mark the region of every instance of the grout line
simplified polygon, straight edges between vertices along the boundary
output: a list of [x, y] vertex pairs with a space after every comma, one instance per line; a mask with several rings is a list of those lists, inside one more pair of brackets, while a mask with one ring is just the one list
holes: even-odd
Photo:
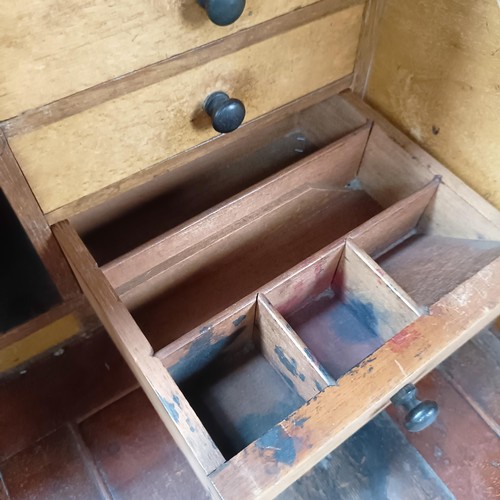
[[455, 379], [448, 373], [444, 367], [441, 366], [437, 368], [439, 372], [443, 377], [457, 392], [468, 404], [474, 411], [496, 435], [496, 436], [500, 438], [500, 427], [494, 418], [489, 416], [469, 395]]
[[100, 405], [93, 408], [88, 412], [82, 415], [77, 416], [75, 419], [76, 424], [79, 424], [101, 411], [109, 406], [126, 397], [136, 390], [141, 388], [136, 379], [134, 383], [127, 388], [114, 395], [114, 396], [104, 402]]
[[104, 479], [101, 475], [91, 453], [83, 439], [78, 427], [75, 423], [68, 423], [67, 427], [71, 434], [78, 449], [81, 458], [87, 470], [94, 480], [95, 484], [99, 490], [103, 499], [108, 500], [112, 500], [113, 497]]

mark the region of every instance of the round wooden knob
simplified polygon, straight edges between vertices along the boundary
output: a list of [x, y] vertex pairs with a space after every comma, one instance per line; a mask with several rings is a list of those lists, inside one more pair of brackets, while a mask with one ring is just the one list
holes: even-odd
[[408, 412], [405, 418], [405, 428], [411, 432], [418, 432], [423, 430], [433, 424], [439, 413], [439, 409], [437, 403], [433, 401], [420, 401], [416, 398], [417, 390], [415, 386], [411, 384], [409, 384], [399, 391], [391, 400], [394, 405], [402, 407]]
[[213, 127], [217, 132], [224, 133], [229, 133], [237, 129], [242, 123], [245, 117], [246, 110], [244, 105], [240, 100], [230, 98], [225, 92], [214, 92], [205, 99], [204, 109], [211, 118]]
[[198, 2], [206, 11], [210, 20], [215, 24], [221, 26], [226, 26], [233, 23], [240, 17], [244, 10], [245, 6], [245, 0], [198, 0]]

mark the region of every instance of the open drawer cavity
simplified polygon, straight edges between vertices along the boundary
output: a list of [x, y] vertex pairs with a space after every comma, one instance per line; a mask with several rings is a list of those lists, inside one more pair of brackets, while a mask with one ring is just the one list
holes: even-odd
[[105, 265], [149, 242], [253, 185], [328, 145], [364, 125], [367, 120], [363, 115], [339, 96], [334, 96], [324, 101], [301, 109], [292, 114], [287, 108], [275, 113], [273, 117], [256, 123], [250, 135], [245, 129], [225, 137], [226, 145], [216, 150], [211, 150], [187, 164], [181, 159], [165, 172], [143, 185], [120, 194], [102, 204], [75, 216], [72, 221], [99, 265]]
[[99, 267], [70, 222], [54, 225], [55, 234], [86, 295], [201, 480], [216, 498], [243, 498], [277, 494], [379, 412], [404, 385], [415, 382], [500, 314], [500, 218], [498, 212], [458, 181], [447, 170], [353, 96], [337, 98], [378, 123], [366, 123], [355, 130], [216, 205]]
[[214, 329], [205, 328], [195, 340], [188, 342], [180, 348], [162, 356], [163, 363], [199, 417], [225, 458], [229, 459], [287, 417], [331, 383], [331, 379], [307, 353], [298, 339], [263, 296], [259, 295], [256, 300], [247, 310], [239, 311], [227, 319], [223, 328]]
[[332, 377], [339, 378], [377, 350], [381, 345], [418, 318], [423, 313], [412, 300], [387, 274], [382, 272], [369, 256], [349, 240], [344, 246], [333, 250], [328, 257], [328, 265], [329, 271], [319, 274], [304, 273], [300, 276], [293, 277], [291, 283], [286, 282], [276, 288], [270, 296], [277, 296], [275, 305], [305, 344]]

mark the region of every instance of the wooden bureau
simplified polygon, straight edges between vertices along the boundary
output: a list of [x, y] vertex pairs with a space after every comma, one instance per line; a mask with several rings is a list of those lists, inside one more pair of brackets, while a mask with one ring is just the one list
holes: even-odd
[[[367, 103], [365, 97], [384, 14], [384, 2], [345, 0], [273, 2], [247, 0], [240, 18], [227, 27], [215, 26], [197, 1], [71, 2], [63, 7], [41, 0], [30, 6], [14, 6], [0, 23], [9, 42], [1, 47], [0, 113], [3, 129], [0, 184], [61, 293], [60, 315], [85, 309], [87, 301], [114, 341], [162, 419], [213, 498], [264, 498], [276, 496], [389, 404], [398, 391], [420, 379], [500, 314], [500, 213]], [[246, 114], [243, 124], [230, 134], [217, 134], [205, 110], [207, 97], [217, 90], [235, 98]]]

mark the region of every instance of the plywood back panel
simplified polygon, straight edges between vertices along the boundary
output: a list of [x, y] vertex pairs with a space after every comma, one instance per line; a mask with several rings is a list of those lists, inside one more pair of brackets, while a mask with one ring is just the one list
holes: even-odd
[[436, 2], [432, 0], [387, 0], [368, 89], [368, 101], [494, 205], [500, 208], [500, 9], [496, 1], [490, 0]]
[[27, 178], [44, 212], [48, 213], [137, 173], [185, 150], [216, 136], [202, 108], [205, 97], [215, 90], [223, 90], [243, 100], [247, 107], [247, 121], [261, 115], [347, 75], [353, 70], [363, 10], [361, 3], [325, 17], [168, 79], [97, 106], [26, 134], [12, 137], [10, 143]]

